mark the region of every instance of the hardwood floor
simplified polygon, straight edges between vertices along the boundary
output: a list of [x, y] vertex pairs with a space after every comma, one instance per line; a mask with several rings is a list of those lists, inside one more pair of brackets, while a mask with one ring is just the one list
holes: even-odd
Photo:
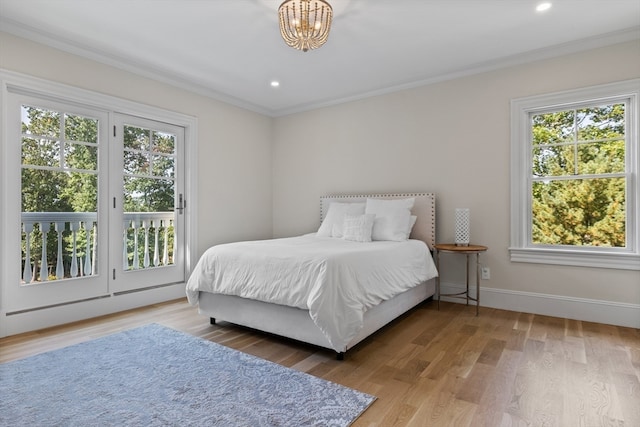
[[426, 302], [386, 327], [348, 352], [344, 361], [337, 361], [333, 352], [231, 325], [224, 322], [212, 325], [183, 299], [90, 320], [0, 339], [0, 363], [22, 358], [140, 325], [154, 322], [258, 356], [289, 367], [375, 395], [379, 398], [353, 425], [357, 427], [371, 426], [640, 426], [640, 330], [481, 307], [480, 317], [475, 317], [475, 307], [442, 302], [438, 312], [434, 303]]

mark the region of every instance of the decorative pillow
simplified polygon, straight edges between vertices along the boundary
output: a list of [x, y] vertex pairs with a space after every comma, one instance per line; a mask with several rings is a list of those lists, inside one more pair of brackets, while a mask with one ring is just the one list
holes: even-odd
[[390, 200], [384, 199], [367, 199], [365, 211], [366, 214], [376, 214], [372, 234], [372, 240], [383, 240], [400, 241], [407, 240], [409, 234], [411, 222], [411, 209], [415, 202], [415, 198], [409, 198], [405, 199], [394, 199]]
[[352, 215], [346, 214], [345, 216], [343, 228], [343, 239], [358, 242], [372, 242], [372, 231], [375, 218], [375, 214]]
[[332, 202], [329, 206], [328, 211], [323, 221], [318, 230], [317, 235], [319, 237], [342, 237], [343, 231], [342, 232], [345, 214], [354, 215], [361, 215], [365, 213], [365, 203], [344, 203]]

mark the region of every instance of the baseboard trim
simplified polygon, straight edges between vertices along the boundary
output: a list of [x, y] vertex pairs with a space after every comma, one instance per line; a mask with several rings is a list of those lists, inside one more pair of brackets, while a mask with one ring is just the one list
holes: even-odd
[[70, 304], [61, 305], [30, 311], [13, 313], [9, 315], [5, 312], [0, 313], [0, 337], [8, 336], [87, 319], [180, 298], [185, 297], [185, 283], [178, 283], [173, 285], [149, 288], [135, 293], [114, 294], [96, 299], [92, 299]]
[[[545, 294], [481, 287], [480, 300], [480, 306], [543, 315], [636, 328], [640, 328], [640, 304], [634, 304]], [[464, 291], [464, 286], [458, 284], [441, 282], [441, 293], [457, 293]], [[442, 300], [459, 303], [464, 302], [459, 299], [443, 297]], [[475, 296], [476, 287], [471, 285], [470, 290], [472, 296]]]
[[[608, 324], [640, 329], [640, 304], [634, 304], [509, 290], [481, 287], [480, 307], [486, 307]], [[33, 312], [10, 315], [1, 312], [0, 337], [8, 336], [108, 314], [184, 297], [184, 283], [164, 287], [149, 289], [142, 292], [115, 296], [44, 309]], [[463, 285], [441, 282], [442, 293], [457, 293], [463, 291]], [[442, 300], [459, 303], [463, 301], [458, 299], [443, 297]], [[476, 287], [471, 285], [471, 295], [475, 295]]]

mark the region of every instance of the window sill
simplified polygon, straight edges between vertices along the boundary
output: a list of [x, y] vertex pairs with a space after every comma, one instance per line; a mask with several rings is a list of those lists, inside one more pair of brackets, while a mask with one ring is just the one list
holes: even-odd
[[640, 270], [640, 254], [630, 253], [618, 253], [556, 249], [509, 248], [511, 262], [521, 262], [560, 265], [586, 267], [604, 268], [628, 270]]

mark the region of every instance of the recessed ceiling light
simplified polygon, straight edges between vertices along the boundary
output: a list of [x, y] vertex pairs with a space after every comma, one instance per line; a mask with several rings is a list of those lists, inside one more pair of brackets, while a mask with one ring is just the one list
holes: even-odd
[[271, 81], [270, 86], [276, 88], [274, 87], [279, 87], [280, 83], [277, 81]]
[[549, 2], [545, 2], [538, 4], [536, 7], [536, 11], [541, 12], [545, 11], [551, 8], [552, 4]]

